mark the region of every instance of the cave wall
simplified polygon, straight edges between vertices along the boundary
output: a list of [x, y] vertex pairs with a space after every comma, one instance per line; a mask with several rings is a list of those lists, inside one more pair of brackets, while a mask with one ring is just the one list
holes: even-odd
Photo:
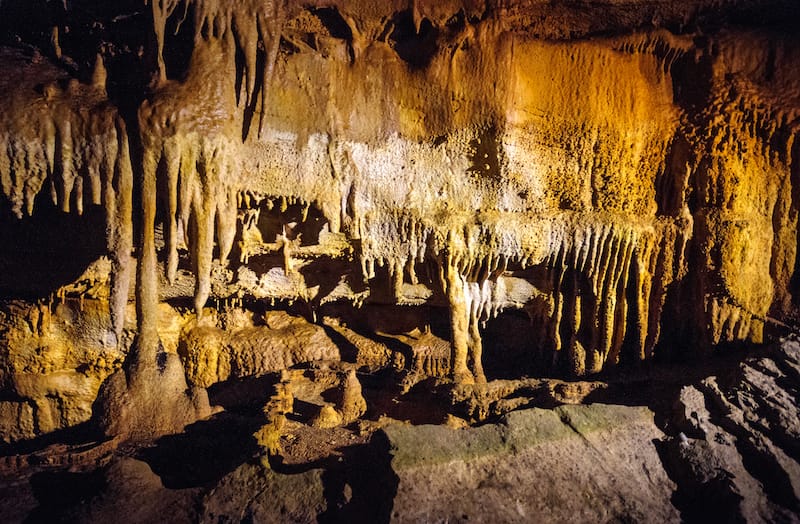
[[[199, 318], [208, 304], [272, 301], [305, 303], [312, 319], [330, 303], [385, 304], [446, 309], [449, 327], [449, 373], [459, 381], [482, 380], [483, 323], [505, 310], [521, 310], [530, 318], [528, 347], [539, 366], [523, 372], [593, 373], [627, 362], [700, 353], [732, 343], [761, 343], [767, 329], [791, 325], [796, 314], [798, 142], [800, 43], [792, 25], [798, 10], [788, 2], [622, 2], [599, 6], [526, 2], [242, 2], [152, 1], [146, 5], [123, 2], [96, 12], [97, 23], [89, 27], [81, 2], [43, 22], [39, 33], [20, 30], [16, 48], [2, 48], [0, 88], [0, 203], [5, 221], [28, 221], [51, 202], [64, 214], [103, 209], [109, 266], [107, 284], [109, 350], [139, 334], [138, 359], [155, 362], [159, 348], [160, 301], [191, 298]], [[74, 287], [50, 292], [80, 298], [86, 291]], [[11, 1], [0, 6], [9, 16], [25, 8]], [[16, 354], [7, 335], [3, 351]]]

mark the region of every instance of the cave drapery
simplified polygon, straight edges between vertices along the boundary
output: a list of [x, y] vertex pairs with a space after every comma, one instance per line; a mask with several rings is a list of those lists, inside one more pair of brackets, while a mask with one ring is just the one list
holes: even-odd
[[[531, 343], [552, 368], [578, 376], [672, 352], [677, 345], [707, 348], [734, 342], [761, 343], [766, 323], [792, 323], [796, 300], [800, 90], [800, 49], [796, 34], [739, 26], [707, 31], [695, 27], [707, 6], [697, 1], [691, 13], [664, 2], [658, 16], [623, 7], [603, 22], [579, 16], [563, 6], [543, 16], [538, 2], [359, 2], [152, 0], [134, 16], [148, 19], [156, 43], [140, 59], [151, 64], [152, 81], [133, 112], [110, 85], [111, 45], [98, 50], [89, 74], [73, 78], [58, 61], [58, 23], [51, 58], [2, 50], [3, 69], [14, 72], [0, 82], [0, 178], [4, 204], [18, 218], [35, 213], [39, 194], [48, 192], [62, 212], [82, 213], [90, 204], [104, 208], [112, 281], [108, 312], [117, 340], [121, 337], [134, 262], [137, 314], [136, 360], [155, 366], [159, 357], [158, 308], [163, 288], [194, 276], [193, 303], [199, 317], [210, 298], [305, 301], [311, 311], [335, 301], [445, 306], [449, 316], [452, 376], [460, 382], [482, 381], [482, 323], [508, 309], [529, 315]], [[314, 268], [333, 260], [344, 261], [344, 271], [320, 279]], [[234, 276], [222, 295], [212, 290], [218, 267]], [[264, 268], [252, 260], [278, 254], [281, 266]], [[278, 215], [269, 235], [261, 217]], [[179, 269], [187, 248], [192, 271]]]

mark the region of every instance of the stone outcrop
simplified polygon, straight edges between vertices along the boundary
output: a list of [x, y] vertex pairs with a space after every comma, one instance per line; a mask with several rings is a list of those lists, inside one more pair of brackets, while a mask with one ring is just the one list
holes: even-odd
[[87, 300], [82, 303], [76, 300], [51, 304], [41, 303], [35, 305], [11, 303], [2, 308], [0, 319], [3, 388], [6, 394], [0, 404], [0, 439], [6, 443], [31, 438], [86, 422], [92, 417], [92, 406], [103, 380], [117, 369], [125, 355], [118, 350], [104, 303], [97, 300]]
[[[660, 432], [653, 423], [652, 414], [645, 408], [595, 405], [514, 412], [501, 424], [463, 430], [455, 430], [439, 426], [389, 427], [385, 429], [391, 448], [393, 469], [399, 478], [393, 511], [393, 521], [445, 520], [463, 522], [490, 518], [508, 522], [528, 522], [532, 520], [593, 520], [646, 519], [663, 522], [678, 520], [680, 514], [667, 502], [675, 486], [663, 471], [653, 439], [660, 438]], [[464, 497], [463, 492], [482, 495]], [[445, 499], [459, 503], [442, 504]]]
[[800, 502], [798, 487], [800, 464], [797, 451], [798, 431], [797, 383], [800, 378], [800, 343], [796, 339], [785, 341], [763, 357], [749, 359], [725, 376], [711, 377], [682, 389], [675, 405], [674, 423], [680, 434], [664, 441], [663, 447], [664, 463], [669, 474], [678, 484], [676, 499], [688, 517], [697, 518], [726, 516], [728, 520], [755, 521], [791, 520], [796, 518]]
[[[129, 515], [131, 521], [162, 519], [201, 521], [241, 520], [243, 514], [265, 521], [343, 521], [398, 522], [426, 520], [529, 522], [533, 520], [656, 520], [661, 521], [719, 519], [736, 522], [797, 520], [798, 505], [797, 404], [800, 342], [792, 338], [739, 362], [732, 359], [700, 374], [688, 367], [609, 380], [607, 390], [592, 389], [591, 383], [572, 382], [572, 395], [561, 384], [562, 402], [552, 408], [531, 407], [501, 414], [493, 421], [471, 428], [377, 420], [372, 430], [360, 424], [345, 428], [317, 429], [297, 421], [300, 405], [312, 400], [315, 384], [334, 383], [338, 375], [329, 369], [302, 370], [285, 371], [271, 398], [255, 418], [201, 421], [186, 434], [162, 438], [133, 458], [128, 450], [105, 446], [75, 450], [60, 462], [39, 451], [12, 471], [0, 466], [0, 513], [15, 520], [67, 518], [79, 522], [107, 521], [111, 515]], [[230, 445], [237, 432], [247, 432], [252, 422], [261, 423], [270, 422], [256, 433], [257, 442]], [[582, 388], [590, 394], [578, 405], [564, 404]], [[637, 396], [644, 383], [665, 397]], [[315, 372], [320, 380], [307, 380]]]
[[[102, 254], [76, 246], [59, 256], [104, 260], [106, 278], [100, 283], [65, 274], [45, 292], [20, 282], [6, 298], [28, 299], [42, 317], [48, 292], [61, 304], [92, 297], [101, 336], [84, 345], [81, 332], [69, 332], [57, 344], [31, 319], [34, 342], [3, 341], [3, 439], [18, 440], [81, 423], [89, 417], [87, 405], [105, 380], [95, 419], [109, 432], [158, 436], [211, 413], [203, 388], [227, 379], [262, 375], [312, 361], [335, 360], [404, 373], [405, 385], [446, 377], [461, 387], [486, 383], [487, 358], [502, 341], [486, 339], [486, 325], [500, 314], [528, 317], [520, 377], [534, 374], [587, 375], [658, 358], [669, 360], [767, 340], [772, 331], [792, 330], [797, 313], [799, 47], [793, 24], [799, 17], [793, 1], [735, 1], [575, 3], [552, 5], [530, 0], [486, 1], [307, 2], [281, 1], [150, 0], [135, 9], [122, 3], [86, 10], [81, 2], [31, 7], [14, 0], [0, 4], [4, 45], [0, 55], [0, 205], [4, 244], [42, 250], [18, 223], [46, 232], [62, 219], [100, 221]], [[423, 311], [427, 319], [399, 331], [352, 322], [362, 304]], [[323, 326], [215, 325], [214, 314], [251, 316], [277, 304]], [[163, 332], [163, 301], [194, 306], [194, 321], [184, 309], [177, 335]], [[85, 349], [87, 355], [48, 355], [57, 346]], [[178, 339], [188, 375], [171, 349]], [[11, 272], [26, 273], [4, 252]], [[30, 358], [48, 368], [26, 369]], [[148, 421], [150, 409], [164, 415]]]

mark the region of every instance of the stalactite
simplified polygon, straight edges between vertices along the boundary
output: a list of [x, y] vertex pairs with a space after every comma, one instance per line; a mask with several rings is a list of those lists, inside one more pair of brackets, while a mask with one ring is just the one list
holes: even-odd
[[221, 265], [226, 265], [229, 256], [233, 246], [237, 230], [236, 219], [237, 221], [238, 208], [236, 204], [236, 188], [232, 186], [227, 186], [227, 194], [220, 197], [217, 203], [217, 227], [219, 247], [219, 257]]
[[130, 278], [132, 241], [132, 167], [125, 124], [107, 100], [105, 81], [107, 76], [102, 59], [98, 54], [93, 71], [91, 84], [81, 84], [74, 80], [67, 81], [65, 90], [54, 81], [43, 86], [41, 90], [19, 91], [28, 99], [10, 101], [4, 113], [0, 135], [0, 178], [3, 195], [11, 203], [13, 212], [21, 219], [24, 214], [33, 215], [35, 199], [47, 183], [55, 206], [65, 212], [82, 213], [88, 204], [105, 207], [107, 230], [107, 247], [112, 260], [111, 286], [109, 304], [112, 328], [118, 338], [122, 332]]
[[[248, 0], [236, 2], [228, 2], [216, 0], [144, 0], [151, 4], [154, 28], [156, 36], [159, 74], [162, 84], [167, 80], [167, 73], [163, 57], [167, 22], [180, 5], [184, 7], [184, 18], [190, 6], [194, 8], [194, 26], [196, 42], [206, 38], [231, 39], [239, 46], [245, 58], [244, 75], [245, 107], [255, 111], [255, 101], [257, 96], [260, 103], [260, 110], [258, 124], [258, 135], [263, 132], [264, 118], [269, 102], [269, 89], [280, 44], [281, 31], [286, 19], [286, 9], [284, 0]], [[258, 54], [259, 47], [264, 49], [263, 69], [257, 72]], [[249, 130], [249, 121], [244, 122], [243, 136], [247, 137]], [[257, 79], [260, 73], [262, 82], [257, 86]]]
[[266, 52], [263, 74], [263, 85], [261, 91], [261, 106], [262, 110], [259, 119], [259, 135], [263, 132], [264, 118], [268, 102], [268, 89], [272, 80], [272, 76], [280, 44], [280, 33], [285, 20], [285, 9], [282, 4], [283, 0], [271, 0], [266, 4], [267, 8], [258, 12], [258, 23], [259, 33]]
[[150, 3], [157, 44], [157, 53], [158, 67], [160, 80], [164, 81], [167, 77], [166, 68], [163, 58], [164, 40], [165, 40], [167, 20], [181, 3], [182, 0], [144, 0], [146, 4]]
[[166, 272], [167, 279], [170, 284], [174, 283], [178, 267], [178, 221], [182, 219], [178, 217], [178, 182], [180, 178], [181, 166], [181, 153], [175, 137], [165, 141], [163, 149], [163, 158], [166, 177], [167, 223], [165, 227], [166, 248], [168, 253]]
[[103, 194], [109, 227], [108, 236], [108, 248], [112, 256], [112, 288], [110, 297], [112, 325], [119, 340], [123, 328], [125, 312], [128, 301], [128, 290], [132, 271], [133, 225], [133, 175], [126, 129], [123, 120], [118, 118], [116, 124], [119, 147], [112, 177], [107, 175]]

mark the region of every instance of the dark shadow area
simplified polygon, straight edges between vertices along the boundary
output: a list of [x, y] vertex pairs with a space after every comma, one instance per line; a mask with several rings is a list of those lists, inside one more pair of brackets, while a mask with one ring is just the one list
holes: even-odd
[[353, 37], [352, 32], [346, 21], [344, 20], [336, 7], [324, 7], [320, 8], [313, 8], [310, 10], [313, 15], [317, 17], [332, 37], [351, 41]]
[[348, 340], [345, 337], [329, 326], [322, 324], [321, 325], [326, 334], [338, 348], [341, 356], [342, 361], [350, 363], [356, 363], [359, 351], [357, 347]]
[[285, 415], [287, 419], [303, 423], [308, 423], [320, 412], [320, 406], [313, 403], [295, 398], [293, 401], [293, 407], [292, 412]]
[[[348, 45], [348, 52], [351, 64], [355, 58], [353, 46], [353, 32], [336, 7], [322, 7], [320, 8], [311, 8], [310, 12], [319, 19], [331, 37], [346, 41]], [[316, 49], [316, 42], [312, 42], [312, 47]]]
[[151, 447], [141, 449], [136, 457], [146, 462], [161, 479], [165, 487], [172, 489], [206, 486], [212, 485], [257, 454], [259, 447], [252, 435], [264, 422], [263, 417], [247, 417], [226, 413], [220, 413], [210, 418], [188, 426], [183, 433], [162, 437]]
[[700, 384], [707, 376], [722, 377], [736, 373], [744, 359], [761, 357], [769, 354], [770, 349], [766, 347], [751, 347], [749, 351], [733, 350], [707, 355], [699, 355], [688, 362], [654, 361], [640, 363], [636, 366], [622, 366], [588, 377], [589, 380], [605, 383], [605, 387], [593, 391], [585, 397], [584, 404], [596, 403], [632, 406], [646, 406], [654, 412], [656, 425], [668, 435], [674, 436], [685, 429], [675, 427], [674, 422], [675, 406], [682, 388], [686, 386]]
[[311, 289], [318, 287], [315, 297], [309, 302], [309, 306], [315, 309], [319, 309], [321, 300], [326, 299], [333, 290], [343, 281], [355, 292], [363, 291], [364, 284], [356, 264], [352, 261], [339, 259], [324, 256], [322, 257], [315, 257], [299, 270], [302, 275], [307, 287]]
[[195, 8], [193, 3], [186, 6], [180, 6], [167, 23], [164, 38], [163, 58], [166, 69], [167, 77], [171, 79], [183, 80], [188, 73], [191, 60], [195, 45]]
[[[791, 163], [791, 173], [790, 177], [792, 190], [791, 195], [791, 207], [795, 212], [800, 210], [800, 162], [795, 161]], [[790, 281], [790, 286], [792, 297], [792, 303], [795, 307], [800, 305], [800, 257], [796, 257], [792, 275]], [[791, 152], [791, 158], [800, 158], [800, 141], [795, 140]], [[800, 233], [797, 236], [797, 247], [800, 251]], [[794, 322], [797, 323], [799, 319], [794, 317]]]
[[725, 27], [731, 25], [745, 27], [769, 28], [775, 31], [784, 31], [791, 35], [797, 35], [797, 28], [800, 23], [800, 4], [792, 0], [779, 0], [772, 3], [768, 10], [754, 4], [745, 3], [740, 7], [734, 3], [730, 8], [730, 14], [726, 17], [715, 17], [709, 16], [704, 19], [707, 25], [714, 27]]
[[227, 380], [211, 385], [208, 390], [209, 401], [211, 405], [223, 407], [227, 411], [248, 416], [256, 416], [260, 414], [263, 407], [273, 393], [273, 389], [279, 380], [279, 375], [274, 373], [261, 376]]
[[[284, 259], [281, 253], [270, 253], [264, 254], [250, 255], [247, 262], [247, 267], [252, 270], [257, 274], [263, 274], [268, 272], [274, 268], [283, 268], [284, 264]], [[232, 256], [232, 258], [238, 257], [238, 253]], [[187, 256], [185, 260], [190, 260], [191, 257]]]
[[[152, 30], [152, 18], [148, 9], [139, 0], [119, 0], [112, 2], [99, 2], [91, 0], [76, 0], [68, 2], [37, 0], [7, 0], [0, 3], [0, 43], [36, 47], [45, 55], [57, 62], [71, 75], [85, 82], [90, 81], [97, 53], [102, 55], [108, 72], [107, 89], [110, 98], [120, 107], [123, 114], [133, 114], [146, 93], [151, 73], [156, 69], [155, 36]], [[60, 59], [55, 56], [51, 41], [53, 27], [58, 28], [58, 41], [62, 55]], [[171, 36], [169, 29], [166, 36]]]
[[483, 365], [487, 380], [504, 379], [517, 379], [531, 374], [534, 370], [533, 340], [531, 334], [533, 328], [527, 314], [522, 311], [507, 310], [486, 323], [486, 327], [482, 330], [483, 352]]
[[681, 513], [681, 520], [687, 524], [712, 522], [725, 523], [741, 523], [746, 522], [741, 512], [740, 504], [743, 497], [737, 493], [730, 474], [722, 470], [713, 471], [713, 467], [702, 471], [704, 457], [699, 456], [691, 457], [694, 452], [690, 445], [681, 443], [680, 439], [669, 439], [665, 440], [654, 440], [653, 443], [669, 478], [678, 485], [670, 501]]
[[40, 505], [30, 513], [24, 522], [29, 523], [45, 523], [72, 522], [66, 515], [71, 508], [84, 504], [103, 491], [106, 487], [103, 468], [86, 473], [76, 473], [64, 471], [35, 473], [31, 478], [30, 483], [34, 494]]
[[438, 50], [438, 41], [439, 31], [427, 18], [422, 20], [418, 32], [415, 26], [412, 10], [404, 10], [394, 15], [391, 22], [392, 28], [388, 36], [390, 44], [401, 59], [414, 69], [423, 69], [428, 66]]
[[433, 335], [446, 340], [450, 340], [450, 318], [449, 309], [446, 307], [441, 307], [431, 306], [428, 311], [428, 323], [430, 330]]
[[[681, 56], [676, 59], [670, 69], [672, 79], [674, 98], [676, 103], [690, 111], [695, 112], [706, 104], [712, 88], [713, 75], [712, 71], [713, 59], [709, 52], [696, 57]], [[707, 51], [711, 43], [707, 36], [701, 35], [694, 38], [694, 44], [699, 50]]]
[[85, 209], [83, 215], [60, 212], [42, 191], [37, 199], [34, 216], [16, 219], [5, 206], [0, 206], [0, 298], [12, 298], [34, 300], [46, 298], [60, 287], [76, 280], [91, 263], [106, 252], [105, 213], [100, 206], [91, 206]]
[[[89, 421], [80, 424], [48, 433], [35, 438], [18, 442], [12, 444], [4, 443], [0, 444], [0, 457], [6, 456], [34, 454], [56, 444], [76, 447], [70, 451], [79, 452], [83, 449], [93, 446], [105, 439]], [[35, 456], [30, 459], [34, 465], [36, 460]]]
[[426, 424], [442, 424], [447, 418], [449, 404], [446, 399], [440, 398], [435, 390], [435, 379], [426, 379], [414, 385], [408, 392], [403, 394], [398, 384], [401, 376], [391, 368], [377, 373], [358, 376], [362, 386], [362, 394], [366, 401], [368, 408], [364, 418], [371, 420], [378, 420], [384, 417], [405, 421], [415, 425]]
[[379, 431], [373, 435], [368, 444], [337, 449], [342, 454], [342, 460], [325, 469], [323, 476], [324, 492], [327, 502], [327, 510], [318, 516], [318, 521], [323, 524], [344, 522], [353, 523], [384, 523], [390, 521], [393, 504], [399, 483], [399, 479], [392, 469], [390, 444], [385, 434]]
[[[43, 46], [48, 44], [50, 36], [49, 31], [51, 27], [63, 22], [65, 14], [62, 2], [49, 2], [45, 0], [4, 0], [0, 5], [0, 36], [3, 41], [14, 41], [18, 37], [32, 44]], [[23, 24], [19, 22], [23, 20], [27, 22]]]
[[421, 332], [429, 330], [435, 335], [446, 339], [449, 335], [449, 318], [447, 310], [443, 308], [428, 306], [407, 306], [391, 304], [369, 303], [359, 308], [353, 307], [350, 303], [338, 302], [325, 305], [321, 311], [332, 316], [339, 318], [351, 329], [365, 336], [375, 339], [376, 334], [384, 338], [388, 335], [407, 335], [417, 330]]
[[301, 247], [319, 244], [320, 233], [328, 222], [318, 207], [314, 205], [290, 204], [286, 205], [285, 211], [280, 211], [280, 208], [262, 204], [257, 226], [265, 243], [271, 243], [276, 242], [279, 235], [285, 234], [291, 240], [299, 239]]

